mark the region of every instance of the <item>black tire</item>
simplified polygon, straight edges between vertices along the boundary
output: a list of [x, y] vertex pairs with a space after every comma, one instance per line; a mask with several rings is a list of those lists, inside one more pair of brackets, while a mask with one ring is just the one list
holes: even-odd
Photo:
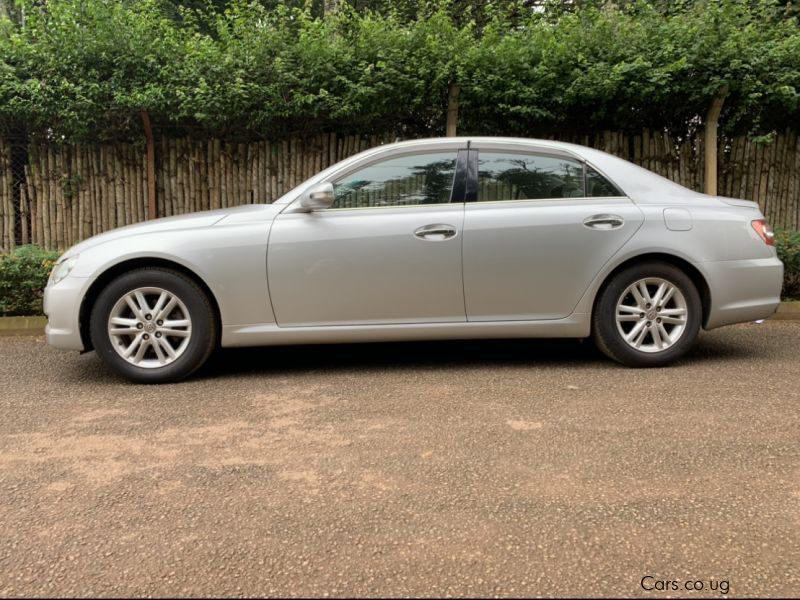
[[[210, 300], [205, 293], [194, 281], [182, 274], [165, 268], [150, 267], [133, 270], [117, 277], [102, 290], [92, 309], [90, 319], [90, 334], [93, 345], [99, 357], [115, 372], [125, 378], [137, 383], [164, 383], [177, 381], [190, 375], [204, 364], [218, 343], [218, 326]], [[176, 296], [188, 312], [191, 334], [184, 346], [180, 347], [181, 339], [165, 333], [163, 342], [178, 345], [180, 353], [166, 365], [149, 368], [135, 365], [124, 358], [116, 348], [132, 343], [136, 335], [113, 337], [109, 332], [109, 320], [113, 309], [125, 296], [140, 288], [158, 288]], [[147, 349], [153, 363], [155, 348]], [[132, 311], [129, 317], [135, 319]], [[140, 341], [139, 345], [146, 345]]]
[[[690, 278], [678, 268], [670, 264], [661, 262], [647, 262], [633, 265], [617, 273], [604, 285], [599, 294], [592, 317], [592, 337], [598, 348], [606, 355], [616, 361], [631, 367], [662, 367], [674, 361], [686, 353], [694, 343], [700, 329], [702, 317], [702, 303], [696, 287]], [[624, 340], [620, 327], [633, 327], [638, 325], [638, 321], [631, 324], [624, 323], [617, 325], [617, 306], [626, 290], [635, 283], [648, 278], [663, 280], [673, 285], [684, 298], [686, 315], [685, 324], [672, 345], [662, 350], [648, 352], [637, 349]], [[659, 314], [648, 311], [636, 317], [648, 328], [655, 325]], [[646, 345], [657, 349], [654, 337], [645, 338], [651, 341]], [[674, 325], [663, 325], [670, 328]], [[645, 336], [653, 335], [645, 332]]]

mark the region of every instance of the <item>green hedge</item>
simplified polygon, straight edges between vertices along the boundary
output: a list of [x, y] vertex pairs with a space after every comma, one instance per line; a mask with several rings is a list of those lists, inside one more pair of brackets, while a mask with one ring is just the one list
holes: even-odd
[[289, 8], [282, 2], [270, 7], [253, 0], [208, 3], [207, 9], [191, 9], [157, 0], [128, 1], [20, 0], [16, 4], [26, 19], [0, 18], [0, 128], [74, 142], [142, 135], [140, 109], [148, 110], [157, 128], [174, 134], [263, 137], [308, 131], [394, 132], [403, 135], [443, 133], [448, 84], [461, 85], [460, 131], [471, 134], [534, 134], [556, 130], [667, 128], [678, 135], [697, 126], [720, 88], [729, 90], [720, 124], [726, 132], [762, 134], [800, 124], [800, 30], [792, 3], [762, 0], [656, 2], [546, 2], [542, 11], [532, 10], [525, 0], [472, 1], [420, 0], [413, 10], [386, 10], [387, 3], [371, 3], [384, 11], [355, 10], [342, 0], [343, 10], [324, 19], [309, 8]]
[[775, 240], [779, 258], [783, 261], [785, 270], [784, 277], [784, 283], [782, 293], [783, 299], [793, 299], [800, 300], [800, 231], [782, 230], [776, 232], [776, 236]]
[[59, 255], [58, 252], [46, 250], [34, 245], [26, 245], [16, 248], [12, 253], [5, 255], [0, 255], [0, 316], [37, 315], [42, 315], [42, 296], [51, 270]]

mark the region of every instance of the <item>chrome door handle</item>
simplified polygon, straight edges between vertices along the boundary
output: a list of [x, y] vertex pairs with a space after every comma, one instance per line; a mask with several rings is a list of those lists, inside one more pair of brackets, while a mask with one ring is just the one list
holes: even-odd
[[454, 237], [456, 234], [456, 229], [454, 226], [446, 224], [432, 224], [420, 227], [414, 231], [414, 235], [419, 238], [434, 241], [444, 240]]
[[594, 229], [601, 230], [609, 230], [618, 228], [624, 225], [624, 221], [620, 216], [611, 214], [600, 214], [587, 217], [583, 222], [584, 226]]

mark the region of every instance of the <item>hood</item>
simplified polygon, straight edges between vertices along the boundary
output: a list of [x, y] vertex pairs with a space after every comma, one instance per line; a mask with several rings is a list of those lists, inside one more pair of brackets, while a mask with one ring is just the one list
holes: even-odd
[[272, 205], [256, 204], [258, 205], [245, 205], [221, 209], [197, 212], [187, 214], [161, 218], [121, 227], [90, 237], [67, 250], [63, 256], [79, 253], [97, 245], [125, 237], [160, 232], [211, 227], [231, 215], [245, 213], [253, 213], [253, 221], [258, 213], [273, 213]]

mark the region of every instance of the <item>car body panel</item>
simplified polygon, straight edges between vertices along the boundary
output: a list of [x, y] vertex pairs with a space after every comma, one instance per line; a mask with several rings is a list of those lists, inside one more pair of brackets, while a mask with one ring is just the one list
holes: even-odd
[[[274, 322], [268, 294], [266, 275], [266, 258], [269, 227], [277, 211], [276, 207], [261, 204], [245, 211], [233, 209], [218, 212], [213, 218], [213, 224], [198, 219], [192, 227], [147, 227], [158, 222], [129, 227], [127, 236], [100, 234], [70, 249], [64, 256], [79, 255], [79, 260], [68, 278], [56, 285], [48, 285], [45, 295], [45, 313], [50, 317], [46, 332], [52, 345], [63, 349], [85, 350], [80, 333], [79, 316], [82, 302], [96, 278], [105, 272], [126, 262], [153, 259], [176, 264], [193, 273], [208, 287], [219, 310], [223, 324], [233, 325]], [[249, 220], [235, 217], [249, 213]]]
[[[552, 141], [505, 138], [450, 138], [412, 141], [369, 149], [322, 171], [269, 205], [250, 205], [150, 221], [101, 234], [70, 248], [62, 258], [80, 255], [68, 277], [44, 290], [48, 341], [57, 348], [83, 350], [81, 313], [90, 286], [111, 269], [156, 260], [177, 264], [207, 286], [220, 312], [222, 346], [486, 337], [584, 337], [590, 333], [591, 316], [597, 294], [612, 272], [631, 261], [656, 257], [688, 264], [701, 275], [709, 293], [706, 328], [767, 317], [779, 305], [783, 268], [773, 247], [765, 245], [749, 223], [763, 217], [755, 203], [699, 194], [602, 151]], [[363, 165], [401, 153], [470, 147], [513, 149], [578, 158], [611, 180], [627, 197], [614, 199], [565, 199], [519, 203], [475, 203], [380, 209], [374, 220], [364, 209], [327, 214], [296, 214], [297, 200], [314, 184], [333, 180]], [[597, 246], [587, 241], [578, 219], [595, 208], [625, 211], [626, 228]], [[414, 227], [441, 221], [458, 227], [458, 237], [440, 243], [413, 239]], [[493, 244], [492, 224], [505, 232]], [[671, 229], [663, 211], [672, 209], [675, 218]], [[476, 317], [496, 320], [466, 321], [468, 307]], [[525, 219], [536, 236], [526, 236]]]
[[[444, 322], [465, 322], [461, 261], [461, 233], [464, 216], [464, 203], [451, 204], [331, 210], [308, 213], [281, 214], [274, 222], [270, 238], [268, 265], [269, 283], [277, 322], [282, 327], [298, 326]], [[423, 227], [436, 224], [449, 224], [458, 232], [451, 238], [431, 241], [414, 236], [414, 232]]]
[[[570, 315], [598, 271], [640, 227], [643, 219], [641, 211], [628, 198], [588, 198], [582, 199], [481, 202], [467, 204], [464, 229], [464, 291], [468, 321], [484, 321], [560, 319]], [[617, 229], [597, 230], [588, 228], [582, 222], [591, 216], [606, 213], [620, 215], [625, 224]]]

